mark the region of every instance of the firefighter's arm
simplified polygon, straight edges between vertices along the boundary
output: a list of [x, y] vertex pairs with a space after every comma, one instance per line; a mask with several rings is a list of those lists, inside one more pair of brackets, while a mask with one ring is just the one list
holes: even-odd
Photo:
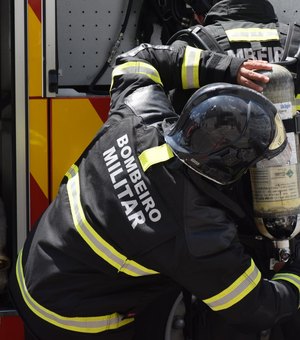
[[143, 44], [126, 53], [120, 55], [116, 60], [116, 67], [114, 71], [113, 76], [117, 74], [117, 70], [124, 69], [128, 66], [132, 66], [130, 72], [142, 75], [148, 75], [147, 68], [153, 67], [159, 75], [163, 87], [167, 91], [177, 88], [182, 89], [197, 89], [204, 85], [215, 82], [227, 82], [236, 83], [238, 71], [245, 60], [238, 58], [203, 50], [185, 45], [177, 46], [165, 46], [157, 45]]
[[299, 305], [299, 299], [300, 277], [295, 270], [287, 270], [288, 273], [284, 279], [283, 275], [273, 280], [265, 280], [253, 259], [245, 251], [238, 238], [236, 225], [225, 209], [212, 200], [201, 196], [192, 186], [186, 186], [185, 209], [185, 237], [177, 240], [177, 250], [178, 256], [176, 272], [170, 273], [176, 281], [201, 300], [213, 311], [226, 319], [228, 323], [246, 330], [257, 331], [270, 328], [281, 319], [296, 312]]
[[[215, 82], [220, 82], [237, 83], [262, 92], [262, 87], [256, 84], [256, 82], [266, 83], [269, 80], [267, 76], [253, 72], [256, 70], [271, 70], [271, 65], [263, 61], [251, 60], [247, 60], [203, 50], [185, 45], [160, 46], [156, 46], [148, 44], [143, 44], [126, 53], [120, 55], [116, 60], [117, 69], [124, 68], [125, 70], [126, 64], [131, 66], [131, 71], [146, 75], [147, 66], [143, 66], [143, 62], [149, 64], [156, 70], [166, 91], [176, 88], [183, 89], [196, 89], [204, 85]], [[132, 67], [134, 64], [139, 66], [134, 70]]]
[[[208, 57], [208, 62], [204, 63], [204, 67], [202, 71], [203, 79], [202, 83], [205, 84], [206, 80], [203, 74], [208, 73], [208, 83], [223, 81], [230, 83], [234, 83], [251, 88], [259, 92], [263, 92], [263, 86], [261, 86], [257, 83], [265, 83], [269, 82], [269, 78], [265, 75], [257, 73], [254, 71], [263, 70], [272, 70], [272, 65], [266, 61], [258, 60], [249, 60], [233, 57], [228, 58], [222, 54], [205, 52], [203, 54], [204, 58]], [[175, 49], [179, 49], [188, 44], [183, 41], [175, 41], [172, 45]], [[216, 64], [217, 59], [218, 63]]]
[[[177, 271], [182, 273], [178, 279], [183, 286], [206, 304], [211, 310], [227, 320], [228, 324], [245, 331], [259, 331], [271, 328], [281, 320], [296, 313], [299, 305], [299, 297], [300, 277], [293, 271], [279, 277], [275, 280], [268, 280], [264, 278], [253, 260], [244, 250], [238, 239], [234, 234], [234, 224], [224, 225], [220, 219], [214, 225], [209, 223], [204, 227], [199, 228], [195, 227], [187, 231], [187, 246], [189, 250], [190, 261]], [[206, 207], [207, 221], [213, 215], [221, 217], [216, 209]]]

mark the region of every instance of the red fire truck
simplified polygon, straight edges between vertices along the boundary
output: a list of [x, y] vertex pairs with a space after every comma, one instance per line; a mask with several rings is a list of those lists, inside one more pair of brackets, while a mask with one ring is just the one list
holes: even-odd
[[[175, 31], [188, 25], [188, 18], [191, 13], [190, 9], [183, 0], [148, 1], [132, 0], [117, 0], [113, 1], [97, 0], [0, 0], [0, 38], [1, 54], [0, 85], [1, 89], [0, 144], [0, 287], [2, 278], [5, 283], [10, 268], [5, 268], [15, 261], [18, 251], [22, 246], [28, 232], [56, 194], [61, 179], [68, 168], [80, 154], [106, 119], [109, 106], [108, 92], [112, 67], [115, 55], [133, 47], [151, 33], [151, 42], [163, 42]], [[5, 284], [0, 293], [0, 338], [4, 340], [25, 340], [23, 324], [10, 302]], [[298, 0], [272, 0], [282, 21], [296, 21], [298, 15]], [[145, 29], [150, 23], [154, 30], [150, 32]]]

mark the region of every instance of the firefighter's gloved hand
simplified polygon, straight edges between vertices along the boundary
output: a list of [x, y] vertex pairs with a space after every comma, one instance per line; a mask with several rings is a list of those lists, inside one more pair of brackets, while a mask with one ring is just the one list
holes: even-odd
[[291, 256], [289, 261], [286, 264], [280, 271], [281, 272], [291, 273], [300, 276], [300, 238], [298, 235], [298, 238], [295, 238], [290, 241]]

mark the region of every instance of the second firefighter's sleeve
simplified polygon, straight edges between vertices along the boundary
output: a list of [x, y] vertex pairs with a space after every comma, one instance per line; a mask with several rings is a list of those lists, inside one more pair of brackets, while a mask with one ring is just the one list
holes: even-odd
[[[116, 66], [113, 72], [112, 93], [117, 90], [115, 79], [119, 76], [126, 75], [147, 76], [149, 81], [158, 82], [158, 75], [159, 80], [166, 91], [176, 88], [183, 89], [196, 89], [209, 83], [218, 82], [227, 82], [236, 83], [236, 79], [238, 71], [244, 60], [225, 55], [203, 50], [185, 45], [176, 46], [168, 46], [143, 44], [126, 53], [119, 55], [116, 60]], [[136, 86], [145, 85], [140, 82], [136, 82]], [[148, 73], [151, 68], [153, 68], [152, 72]]]

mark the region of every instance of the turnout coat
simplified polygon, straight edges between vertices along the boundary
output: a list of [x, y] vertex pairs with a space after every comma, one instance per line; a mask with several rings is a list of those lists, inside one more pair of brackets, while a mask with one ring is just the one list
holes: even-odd
[[[20, 314], [34, 332], [36, 318], [66, 334], [64, 339], [79, 339], [78, 335], [101, 335], [100, 340], [113, 333], [134, 325], [135, 321], [151, 302], [173, 289], [184, 289], [192, 294], [208, 308], [227, 320], [231, 324], [247, 329], [259, 330], [268, 328], [283, 317], [297, 311], [300, 282], [299, 272], [292, 266], [270, 280], [263, 277], [254, 260], [245, 251], [237, 235], [238, 227], [234, 214], [206, 190], [208, 183], [202, 188], [200, 178], [175, 158], [170, 147], [164, 141], [162, 125], [176, 120], [177, 116], [164, 92], [175, 87], [196, 88], [209, 82], [206, 77], [210, 62], [216, 55], [191, 47], [181, 47], [153, 46], [144, 44], [133, 50], [118, 57], [114, 71], [111, 92], [111, 107], [108, 120], [82, 155], [70, 168], [61, 183], [58, 195], [42, 216], [26, 241], [16, 263], [16, 270], [10, 280], [10, 290]], [[221, 80], [233, 81], [241, 62], [226, 56], [226, 66], [219, 75]], [[40, 339], [49, 339], [49, 334], [39, 334]]]

